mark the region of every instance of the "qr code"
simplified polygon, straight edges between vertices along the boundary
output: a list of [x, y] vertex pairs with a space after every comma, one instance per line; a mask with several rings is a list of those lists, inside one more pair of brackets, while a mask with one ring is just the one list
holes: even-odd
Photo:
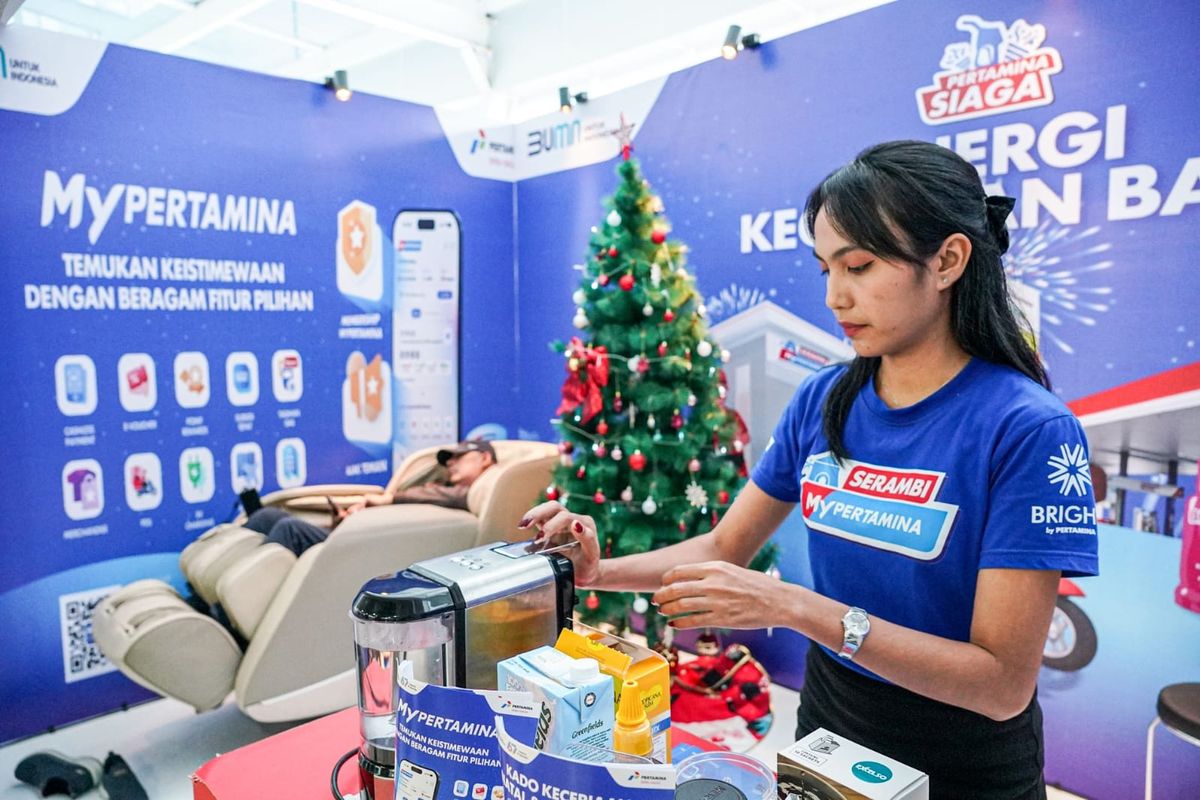
[[116, 667], [101, 653], [92, 636], [92, 616], [97, 605], [106, 597], [120, 587], [115, 585], [59, 596], [60, 625], [64, 664], [64, 679], [68, 684], [114, 671]]

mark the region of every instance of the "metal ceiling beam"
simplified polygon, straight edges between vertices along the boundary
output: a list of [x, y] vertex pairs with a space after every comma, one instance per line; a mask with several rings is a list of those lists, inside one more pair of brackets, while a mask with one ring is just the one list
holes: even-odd
[[7, 24], [16, 13], [24, 0], [0, 0], [0, 25]]
[[472, 15], [454, 8], [426, 0], [419, 5], [415, 3], [394, 3], [387, 13], [372, 10], [340, 0], [298, 0], [304, 5], [320, 9], [415, 38], [453, 47], [472, 48], [487, 48], [490, 25], [483, 14]]
[[207, 0], [190, 11], [183, 10], [168, 22], [143, 34], [130, 42], [134, 46], [166, 53], [173, 53], [223, 27], [227, 26], [267, 4], [271, 0]]

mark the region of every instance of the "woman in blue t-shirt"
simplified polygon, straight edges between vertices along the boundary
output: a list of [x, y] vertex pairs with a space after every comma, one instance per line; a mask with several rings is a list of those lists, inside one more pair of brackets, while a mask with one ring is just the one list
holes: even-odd
[[[855, 360], [817, 372], [798, 389], [745, 488], [713, 532], [655, 552], [601, 561], [593, 520], [552, 502], [536, 507], [522, 523], [540, 527], [539, 542], [579, 539], [581, 546], [570, 553], [581, 588], [648, 592], [673, 627], [793, 628], [818, 645], [809, 650], [796, 735], [823, 727], [929, 773], [933, 798], [1044, 798], [1042, 724], [1034, 689], [1060, 576], [1097, 573], [1097, 544], [1086, 440], [1076, 418], [1047, 388], [1046, 372], [1010, 305], [1001, 258], [1009, 243], [1005, 222], [1014, 201], [986, 195], [975, 167], [946, 148], [905, 140], [874, 146], [826, 178], [807, 200], [805, 217], [827, 285], [825, 301], [855, 347]], [[797, 505], [809, 529], [813, 589], [782, 582], [744, 567]]]

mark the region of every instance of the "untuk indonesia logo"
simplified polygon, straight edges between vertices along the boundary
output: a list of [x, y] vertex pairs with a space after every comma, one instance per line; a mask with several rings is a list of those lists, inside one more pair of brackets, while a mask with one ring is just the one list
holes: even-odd
[[1042, 46], [1046, 36], [1045, 26], [1019, 19], [1009, 25], [999, 21], [987, 21], [976, 15], [963, 15], [956, 20], [955, 28], [968, 34], [969, 39], [947, 45], [939, 64], [943, 71], [935, 73], [932, 85], [916, 89], [916, 98], [919, 112], [925, 124], [936, 125], [1052, 104], [1054, 98], [1051, 77], [1062, 70], [1062, 58], [1055, 48]]

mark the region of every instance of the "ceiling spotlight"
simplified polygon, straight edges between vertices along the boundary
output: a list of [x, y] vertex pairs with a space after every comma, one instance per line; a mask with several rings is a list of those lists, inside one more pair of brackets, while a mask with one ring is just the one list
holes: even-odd
[[352, 95], [352, 90], [349, 88], [347, 70], [337, 70], [332, 77], [327, 77], [325, 81], [325, 87], [333, 90], [337, 99], [343, 102], [348, 101]]
[[570, 113], [572, 110], [572, 99], [576, 103], [585, 103], [589, 100], [586, 92], [582, 92], [572, 95], [566, 86], [559, 87], [559, 99], [560, 111], [564, 113]]
[[761, 37], [757, 34], [749, 34], [741, 37], [741, 26], [732, 24], [727, 31], [724, 42], [721, 48], [721, 56], [728, 61], [735, 58], [740, 49], [755, 49], [761, 45]]

